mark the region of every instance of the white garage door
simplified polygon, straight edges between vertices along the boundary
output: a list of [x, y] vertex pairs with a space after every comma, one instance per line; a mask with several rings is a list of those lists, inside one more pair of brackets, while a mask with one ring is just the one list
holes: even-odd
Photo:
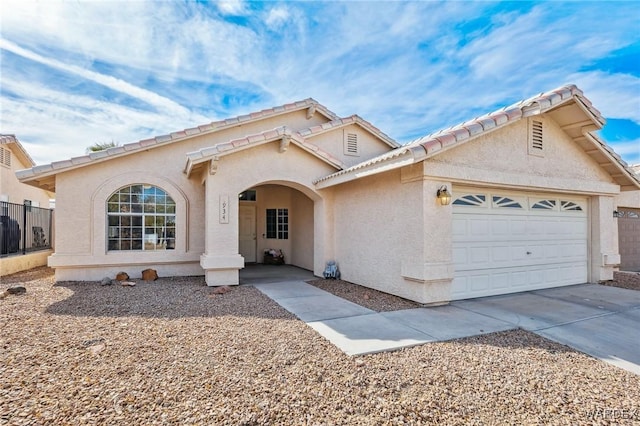
[[569, 285], [587, 282], [587, 243], [588, 229], [586, 199], [561, 196], [534, 196], [516, 193], [498, 193], [480, 190], [455, 190], [453, 206], [453, 257], [455, 268], [455, 276], [452, 287], [452, 299], [455, 300]]

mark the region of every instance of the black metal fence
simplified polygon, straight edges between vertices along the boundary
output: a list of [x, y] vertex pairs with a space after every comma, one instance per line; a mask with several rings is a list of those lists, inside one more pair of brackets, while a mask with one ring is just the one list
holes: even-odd
[[31, 252], [48, 249], [52, 248], [52, 222], [53, 210], [26, 205], [15, 204], [7, 202], [0, 202], [0, 256], [4, 257], [9, 255], [24, 254]]

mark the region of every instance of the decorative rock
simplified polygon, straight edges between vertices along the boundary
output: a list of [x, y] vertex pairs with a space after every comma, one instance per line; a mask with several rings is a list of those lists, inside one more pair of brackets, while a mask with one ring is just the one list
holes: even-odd
[[18, 295], [27, 293], [26, 292], [26, 288], [22, 286], [18, 286], [14, 287], [11, 287], [6, 290], [8, 294]]
[[104, 277], [101, 281], [101, 285], [104, 286], [111, 285], [112, 283], [112, 282], [111, 278], [107, 277]]
[[96, 338], [98, 339], [93, 339], [82, 342], [82, 345], [88, 349], [88, 351], [94, 355], [96, 355], [105, 349], [106, 345], [103, 338]]
[[106, 345], [103, 343], [99, 343], [101, 344], [94, 345], [89, 347], [88, 349], [91, 354], [96, 355], [98, 354], [105, 349]]
[[228, 286], [219, 286], [221, 287], [216, 287], [212, 292], [212, 294], [223, 294], [227, 293], [231, 291], [231, 288]]
[[154, 281], [158, 279], [158, 275], [156, 270], [152, 269], [147, 269], [143, 271], [142, 272], [142, 279], [146, 281]]
[[129, 280], [130, 276], [125, 272], [122, 271], [117, 274], [115, 279], [118, 281], [125, 281]]
[[136, 283], [135, 282], [127, 281], [122, 281], [121, 284], [123, 286], [129, 286], [131, 287], [136, 285]]

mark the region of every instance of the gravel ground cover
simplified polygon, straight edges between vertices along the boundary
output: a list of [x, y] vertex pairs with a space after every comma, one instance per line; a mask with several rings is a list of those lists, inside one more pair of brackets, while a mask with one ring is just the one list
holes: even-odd
[[368, 288], [342, 280], [328, 279], [307, 280], [308, 283], [337, 296], [353, 302], [377, 312], [385, 312], [422, 307], [421, 304], [399, 297]]
[[628, 289], [636, 290], [640, 290], [640, 272], [631, 272], [622, 271], [618, 272], [614, 272], [614, 280], [610, 281], [605, 281], [600, 284], [618, 287]]
[[629, 424], [640, 421], [640, 377], [524, 331], [518, 330], [425, 345], [394, 352], [355, 357], [346, 356], [312, 330], [251, 286], [234, 287], [226, 294], [214, 295], [201, 278], [162, 279], [129, 287], [70, 282], [54, 284], [50, 269], [45, 268], [1, 279], [0, 291], [12, 285], [25, 285], [28, 293], [0, 299], [0, 425], [163, 425], [279, 425], [487, 424]]

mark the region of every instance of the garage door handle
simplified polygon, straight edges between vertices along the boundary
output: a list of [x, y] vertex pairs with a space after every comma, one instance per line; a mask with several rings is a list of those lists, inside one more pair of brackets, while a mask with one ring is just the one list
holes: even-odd
[[532, 254], [532, 252], [528, 251], [525, 253], [528, 255]]

